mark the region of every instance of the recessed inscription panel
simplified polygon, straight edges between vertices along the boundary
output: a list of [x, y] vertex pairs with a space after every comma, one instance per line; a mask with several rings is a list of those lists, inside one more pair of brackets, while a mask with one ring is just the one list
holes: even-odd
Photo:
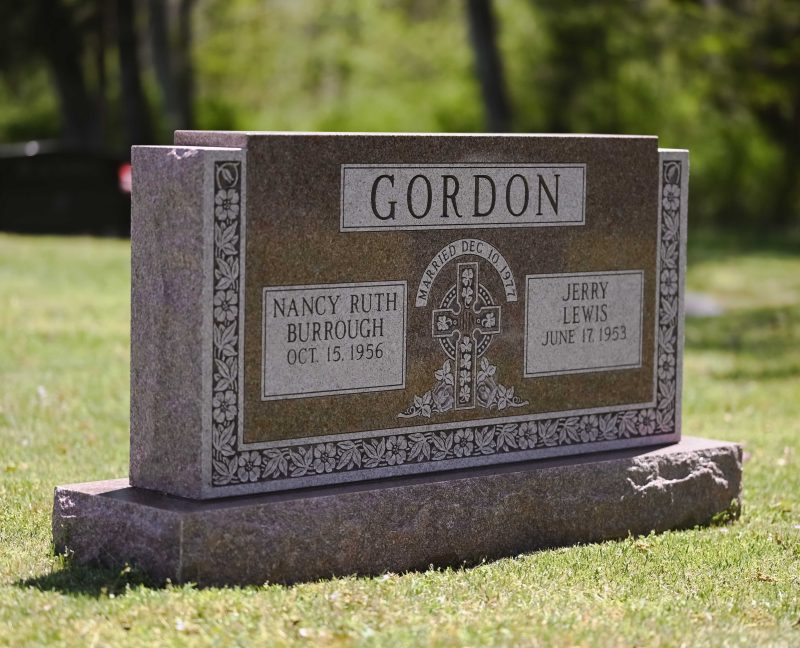
[[622, 271], [599, 273], [572, 273], [526, 276], [525, 370], [525, 377], [548, 376], [563, 374], [640, 368], [642, 359], [643, 271]]
[[[314, 439], [349, 439], [354, 434], [413, 434], [475, 426], [544, 413], [652, 402], [656, 264], [657, 189], [655, 141], [637, 138], [588, 139], [504, 138], [492, 144], [469, 138], [414, 138], [268, 136], [251, 138], [247, 154], [261, 163], [249, 185], [245, 267], [242, 443], [263, 450]], [[528, 377], [525, 373], [525, 276], [570, 272], [601, 272], [610, 269], [644, 271], [642, 359], [639, 369]], [[364, 378], [373, 363], [329, 364], [327, 340], [295, 341], [292, 348], [270, 349], [269, 320], [264, 335], [263, 288], [382, 284], [389, 280], [406, 281], [405, 381], [401, 384], [386, 368]], [[325, 335], [325, 315], [309, 314], [305, 323]], [[362, 229], [353, 219], [358, 213], [379, 227]], [[286, 346], [288, 330], [274, 340]], [[288, 353], [299, 353], [292, 369]], [[457, 229], [438, 226], [449, 219]], [[613, 175], [598, 171], [613, 164]], [[385, 227], [375, 213], [388, 219]]]
[[263, 333], [262, 400], [273, 400], [399, 389], [405, 386], [406, 306], [406, 282], [401, 282], [275, 287], [263, 288]]
[[455, 164], [451, 165], [342, 165], [341, 231], [360, 231], [551, 226], [564, 225], [583, 225], [585, 217], [585, 165], [468, 165]]

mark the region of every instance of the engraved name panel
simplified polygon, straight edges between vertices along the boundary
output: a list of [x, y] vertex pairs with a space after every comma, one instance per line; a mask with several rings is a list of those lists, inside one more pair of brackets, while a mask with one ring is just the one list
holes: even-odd
[[263, 316], [262, 401], [401, 389], [405, 386], [406, 354], [406, 282], [393, 281], [372, 283], [269, 287], [263, 288]]
[[639, 368], [642, 362], [643, 271], [620, 271], [596, 273], [571, 273], [547, 275], [530, 275], [526, 277], [525, 357], [524, 376], [530, 377]]
[[586, 164], [520, 165], [352, 165], [346, 164], [341, 166], [341, 204], [340, 231], [404, 230], [581, 225], [585, 224]]

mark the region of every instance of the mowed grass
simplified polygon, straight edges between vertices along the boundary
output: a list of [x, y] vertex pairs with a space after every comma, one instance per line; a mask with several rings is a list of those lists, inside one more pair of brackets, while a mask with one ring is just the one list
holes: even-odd
[[137, 571], [77, 568], [52, 555], [50, 525], [53, 485], [117, 477], [128, 473], [129, 244], [125, 241], [72, 238], [34, 238], [0, 235], [0, 644], [141, 645], [507, 645], [800, 645], [800, 253], [789, 244], [744, 248], [718, 244], [708, 235], [690, 248], [689, 288], [713, 294], [728, 310], [719, 318], [688, 321], [684, 399], [684, 433], [741, 442], [746, 452], [743, 518], [732, 524], [528, 554], [470, 568], [367, 578], [343, 578], [302, 585], [215, 589], [180, 586], [152, 587]]

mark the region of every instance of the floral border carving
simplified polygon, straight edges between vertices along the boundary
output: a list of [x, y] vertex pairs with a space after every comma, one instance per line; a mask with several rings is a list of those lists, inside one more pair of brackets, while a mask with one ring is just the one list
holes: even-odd
[[370, 470], [408, 464], [416, 464], [528, 451], [533, 449], [671, 434], [676, 430], [679, 305], [680, 219], [682, 161], [665, 159], [660, 167], [662, 184], [659, 256], [656, 407], [623, 409], [614, 412], [465, 427], [457, 429], [369, 436], [360, 438], [255, 450], [238, 450], [239, 398], [238, 369], [241, 331], [239, 319], [240, 277], [240, 234], [239, 201], [241, 186], [240, 162], [218, 162], [215, 166], [214, 260], [214, 310], [212, 404], [212, 485], [229, 486], [258, 482], [271, 482], [325, 474]]
[[214, 164], [213, 282], [212, 389], [212, 482], [215, 486], [250, 481], [247, 470], [239, 465], [239, 459], [244, 453], [237, 453], [239, 416], [240, 302], [242, 288], [240, 279], [241, 243], [241, 161], [221, 161]]

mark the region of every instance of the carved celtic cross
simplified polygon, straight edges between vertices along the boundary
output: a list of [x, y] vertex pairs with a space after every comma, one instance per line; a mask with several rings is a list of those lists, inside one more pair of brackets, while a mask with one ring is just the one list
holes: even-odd
[[477, 377], [477, 360], [483, 354], [494, 336], [500, 332], [500, 307], [495, 305], [490, 293], [478, 280], [478, 262], [457, 263], [457, 282], [446, 293], [439, 308], [432, 311], [432, 335], [438, 339], [446, 355], [455, 362], [454, 406], [456, 410], [475, 408]]

